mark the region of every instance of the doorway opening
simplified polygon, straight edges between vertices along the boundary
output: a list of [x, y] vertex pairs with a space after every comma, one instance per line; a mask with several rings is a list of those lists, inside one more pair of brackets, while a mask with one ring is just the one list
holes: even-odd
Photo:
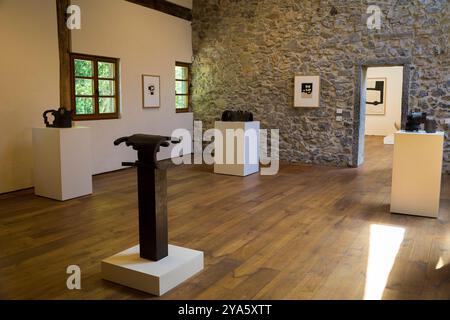
[[409, 85], [409, 64], [404, 62], [394, 62], [390, 64], [367, 63], [359, 66], [356, 84], [357, 92], [355, 100], [355, 132], [353, 160], [353, 167], [361, 166], [364, 162], [365, 156], [366, 136], [368, 143], [387, 144], [393, 144], [394, 133], [405, 126], [408, 109]]

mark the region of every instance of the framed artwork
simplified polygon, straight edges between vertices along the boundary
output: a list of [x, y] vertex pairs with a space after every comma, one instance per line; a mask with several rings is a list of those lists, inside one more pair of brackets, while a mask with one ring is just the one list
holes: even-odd
[[294, 100], [294, 107], [316, 108], [320, 106], [320, 76], [296, 76], [294, 85], [295, 89]]
[[142, 75], [143, 102], [143, 108], [156, 108], [160, 107], [160, 76], [146, 75]]
[[366, 115], [385, 115], [386, 109], [386, 78], [368, 78], [367, 82], [366, 103]]

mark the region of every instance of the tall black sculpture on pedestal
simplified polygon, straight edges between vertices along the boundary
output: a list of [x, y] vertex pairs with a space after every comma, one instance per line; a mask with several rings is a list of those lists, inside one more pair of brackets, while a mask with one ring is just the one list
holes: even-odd
[[157, 162], [157, 154], [161, 147], [168, 147], [172, 143], [179, 143], [180, 140], [168, 137], [151, 135], [138, 134], [127, 137], [118, 138], [114, 143], [116, 146], [124, 142], [128, 146], [132, 146], [138, 153], [138, 161], [131, 163], [123, 163], [124, 166], [137, 166], [138, 184], [139, 228], [139, 234], [140, 256], [145, 259], [154, 261], [158, 261], [168, 256], [168, 237], [167, 214], [167, 168], [173, 162], [169, 161]]

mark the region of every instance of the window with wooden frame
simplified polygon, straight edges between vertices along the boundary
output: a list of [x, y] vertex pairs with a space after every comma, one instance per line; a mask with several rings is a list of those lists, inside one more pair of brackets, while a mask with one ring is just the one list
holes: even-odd
[[175, 83], [176, 105], [176, 112], [190, 112], [190, 64], [186, 63], [176, 62], [175, 71]]
[[119, 59], [79, 54], [71, 54], [71, 69], [72, 89], [71, 96], [72, 100], [73, 120], [88, 120], [117, 119], [119, 116]]

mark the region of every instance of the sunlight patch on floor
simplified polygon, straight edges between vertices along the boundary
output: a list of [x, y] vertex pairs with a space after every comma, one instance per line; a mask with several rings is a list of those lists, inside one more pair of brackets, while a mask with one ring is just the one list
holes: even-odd
[[373, 224], [370, 229], [370, 243], [364, 295], [364, 300], [381, 300], [387, 283], [388, 278], [399, 250], [404, 238], [405, 230], [404, 228]]
[[441, 256], [437, 264], [435, 269], [438, 270], [444, 267], [445, 265], [445, 263], [442, 257]]

